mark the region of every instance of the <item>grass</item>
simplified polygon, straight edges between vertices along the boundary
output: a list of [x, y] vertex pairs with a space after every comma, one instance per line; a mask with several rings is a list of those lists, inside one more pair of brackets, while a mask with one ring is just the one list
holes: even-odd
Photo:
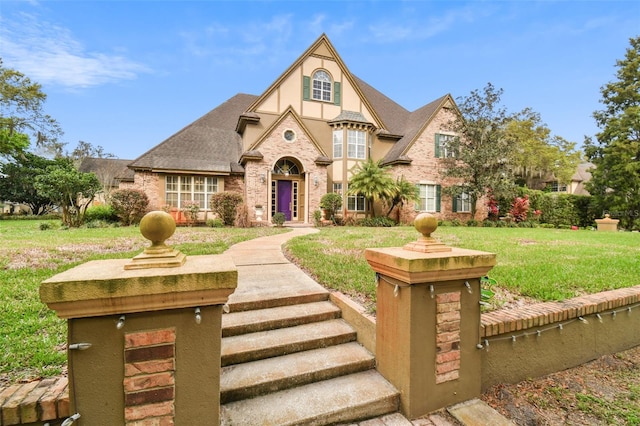
[[[115, 258], [130, 258], [139, 253], [148, 244], [136, 227], [62, 229], [57, 221], [0, 221], [0, 239], [3, 243], [0, 249], [0, 383], [42, 376], [46, 377], [60, 374], [66, 363], [66, 322], [60, 319], [39, 300], [38, 289], [41, 282], [52, 276], [88, 260]], [[284, 229], [262, 227], [245, 229], [215, 228], [178, 228], [168, 243], [188, 255], [213, 254], [221, 253], [235, 243], [264, 235], [285, 232]], [[40, 223], [48, 223], [53, 229], [40, 230]]]
[[[542, 301], [561, 300], [579, 295], [632, 286], [640, 284], [640, 233], [615, 233], [548, 229], [440, 227], [433, 235], [449, 245], [464, 248], [497, 253], [497, 264], [488, 274], [497, 281], [499, 287], [516, 294]], [[400, 246], [416, 239], [418, 235], [413, 227], [397, 227], [393, 228], [323, 228], [322, 232], [292, 240], [287, 245], [290, 256], [294, 257], [300, 266], [325, 285], [348, 294], [375, 300], [374, 274], [364, 258], [364, 248]]]
[[[58, 222], [50, 222], [52, 230], [40, 230], [40, 221], [0, 221], [0, 324], [0, 380], [15, 380], [26, 377], [51, 376], [60, 373], [66, 362], [64, 347], [66, 336], [65, 323], [39, 301], [38, 285], [47, 278], [88, 260], [112, 258], [129, 258], [140, 252], [147, 244], [135, 227], [60, 230]], [[553, 300], [640, 284], [640, 234], [539, 229], [442, 227], [433, 234], [449, 245], [497, 253], [497, 266], [489, 273], [503, 289], [540, 300]], [[416, 239], [418, 234], [412, 227], [372, 228], [328, 227], [315, 234], [291, 240], [287, 246], [290, 256], [320, 282], [327, 286], [357, 297], [375, 300], [374, 273], [363, 258], [364, 249], [370, 247], [401, 246]], [[244, 229], [214, 228], [179, 228], [168, 242], [188, 255], [221, 253], [234, 243], [260, 236], [285, 231], [281, 229], [264, 227]]]

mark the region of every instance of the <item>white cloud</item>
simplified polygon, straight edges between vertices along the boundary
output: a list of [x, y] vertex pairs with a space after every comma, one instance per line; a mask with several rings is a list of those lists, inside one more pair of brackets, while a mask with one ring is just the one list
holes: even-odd
[[76, 40], [68, 29], [46, 21], [41, 20], [38, 16], [23, 13], [12, 16], [10, 21], [5, 17], [0, 19], [0, 42], [4, 66], [16, 69], [38, 83], [59, 85], [71, 88], [86, 88], [126, 80], [135, 79], [139, 73], [149, 72], [148, 68], [122, 55], [88, 51], [80, 42]]

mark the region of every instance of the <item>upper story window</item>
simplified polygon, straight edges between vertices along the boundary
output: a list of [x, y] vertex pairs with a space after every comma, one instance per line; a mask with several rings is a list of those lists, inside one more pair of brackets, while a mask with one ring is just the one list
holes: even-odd
[[435, 134], [435, 158], [454, 158], [458, 157], [456, 150], [451, 146], [453, 141], [457, 138], [457, 136], [448, 134]]
[[302, 86], [303, 94], [303, 100], [307, 101], [311, 100], [314, 101], [329, 102], [337, 105], [341, 105], [341, 83], [338, 81], [333, 81], [331, 76], [326, 70], [317, 70], [311, 76], [307, 75], [303, 76]]
[[561, 184], [561, 183], [557, 181], [553, 181], [552, 183], [551, 181], [551, 192], [567, 192], [567, 185], [565, 184]]
[[331, 100], [332, 84], [331, 78], [327, 72], [323, 70], [318, 70], [313, 74], [312, 83], [312, 97], [314, 100], [318, 100], [330, 102]]
[[344, 132], [341, 128], [337, 130], [333, 130], [333, 158], [342, 158], [343, 154], [343, 136]]
[[366, 132], [359, 130], [347, 130], [347, 152], [348, 158], [361, 159], [366, 159]]

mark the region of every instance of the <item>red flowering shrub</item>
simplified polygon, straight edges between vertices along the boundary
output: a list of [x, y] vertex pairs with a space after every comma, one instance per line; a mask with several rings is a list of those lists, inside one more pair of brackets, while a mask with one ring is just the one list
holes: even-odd
[[515, 221], [516, 222], [522, 222], [526, 220], [530, 204], [528, 194], [523, 197], [516, 197], [512, 204], [512, 206], [509, 212]]

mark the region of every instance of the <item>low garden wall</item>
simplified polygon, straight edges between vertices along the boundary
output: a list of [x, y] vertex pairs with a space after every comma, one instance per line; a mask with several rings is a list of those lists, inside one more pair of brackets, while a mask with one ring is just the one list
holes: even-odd
[[574, 298], [561, 302], [550, 302], [533, 304], [514, 309], [500, 310], [482, 314], [481, 326], [482, 364], [482, 390], [499, 383], [515, 383], [525, 379], [538, 377], [577, 366], [606, 354], [612, 354], [640, 345], [640, 286], [614, 290]]
[[[614, 290], [578, 297], [561, 302], [544, 302], [513, 309], [503, 309], [481, 314], [480, 347], [482, 354], [482, 390], [498, 383], [516, 383], [525, 379], [539, 377], [580, 365], [604, 355], [620, 352], [640, 345], [640, 285], [634, 287]], [[330, 298], [343, 310], [343, 317], [357, 329], [359, 341], [375, 354], [375, 318], [365, 313], [364, 309], [340, 293], [334, 292]]]

